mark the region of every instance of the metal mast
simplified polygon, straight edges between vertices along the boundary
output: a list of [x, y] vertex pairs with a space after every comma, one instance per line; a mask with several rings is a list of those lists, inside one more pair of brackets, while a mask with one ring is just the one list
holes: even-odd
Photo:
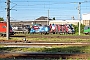
[[79, 2], [78, 10], [79, 12], [79, 34], [80, 36], [80, 31], [81, 27], [80, 29], [81, 21], [81, 2]]
[[9, 30], [10, 24], [10, 0], [7, 0], [6, 4], [7, 2], [7, 9], [6, 7], [7, 13], [7, 35], [6, 33], [7, 37], [7, 40], [9, 40], [9, 36], [10, 28]]

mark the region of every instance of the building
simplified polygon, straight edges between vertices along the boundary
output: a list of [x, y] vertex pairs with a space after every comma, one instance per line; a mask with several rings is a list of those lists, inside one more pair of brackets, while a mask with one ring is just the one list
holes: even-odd
[[32, 26], [33, 23], [34, 25], [34, 21], [10, 21], [10, 24], [13, 26], [24, 25], [28, 25]]
[[84, 24], [86, 26], [90, 26], [90, 13], [85, 13], [87, 14], [82, 14], [83, 25]]
[[53, 20], [48, 22], [50, 23], [48, 24], [72, 24], [77, 25], [79, 22], [79, 20]]
[[[11, 21], [11, 25], [16, 25], [21, 24], [33, 26], [31, 25], [35, 24], [47, 25], [52, 24], [72, 24], [77, 25], [79, 22], [79, 20], [53, 20], [47, 17], [42, 16], [34, 20], [26, 21]], [[82, 18], [81, 23], [85, 25], [86, 26], [90, 25], [90, 14], [82, 14]]]
[[35, 20], [34, 19], [35, 24], [47, 25], [48, 25], [50, 20], [53, 20], [47, 17], [42, 16], [40, 17]]
[[28, 25], [33, 26], [31, 25], [35, 24], [48, 25], [49, 24], [49, 20], [53, 20], [47, 17], [42, 16], [36, 19], [31, 21], [32, 20], [28, 21], [10, 21], [10, 22], [12, 26], [21, 25]]

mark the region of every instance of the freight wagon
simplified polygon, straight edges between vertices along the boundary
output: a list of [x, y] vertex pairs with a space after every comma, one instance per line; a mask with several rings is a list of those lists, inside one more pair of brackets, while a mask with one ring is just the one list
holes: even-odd
[[30, 27], [30, 25], [26, 25], [20, 24], [18, 25], [16, 25], [12, 26], [13, 31], [16, 33], [29, 33]]
[[[6, 36], [7, 27], [7, 23], [5, 22], [0, 22], [0, 35], [2, 36]], [[14, 35], [14, 31], [12, 29], [11, 24], [9, 30], [10, 28], [10, 35]]]

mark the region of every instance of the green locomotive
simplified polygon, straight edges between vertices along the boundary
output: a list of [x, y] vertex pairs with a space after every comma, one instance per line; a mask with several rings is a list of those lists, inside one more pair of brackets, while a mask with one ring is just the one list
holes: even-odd
[[84, 34], [90, 34], [90, 26], [85, 26], [84, 29]]

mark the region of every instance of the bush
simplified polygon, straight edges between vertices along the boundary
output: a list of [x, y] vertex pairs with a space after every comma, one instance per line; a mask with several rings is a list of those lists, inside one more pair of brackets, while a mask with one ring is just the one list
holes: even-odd
[[[79, 22], [78, 25], [73, 25], [74, 28], [76, 33], [78, 33], [79, 31]], [[80, 32], [82, 33], [83, 33], [85, 25], [81, 24], [80, 27]]]

